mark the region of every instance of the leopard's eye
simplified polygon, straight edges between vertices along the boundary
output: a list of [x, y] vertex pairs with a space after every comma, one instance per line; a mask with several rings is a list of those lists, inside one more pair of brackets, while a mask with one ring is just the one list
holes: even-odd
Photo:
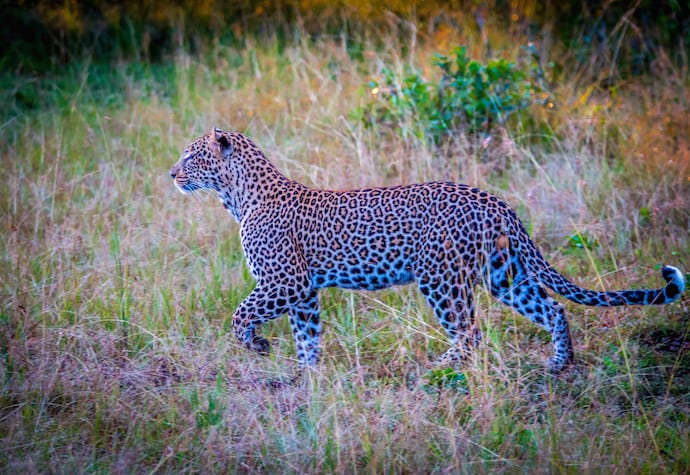
[[184, 156], [183, 157], [183, 166], [187, 164], [195, 155], [193, 152], [190, 152]]

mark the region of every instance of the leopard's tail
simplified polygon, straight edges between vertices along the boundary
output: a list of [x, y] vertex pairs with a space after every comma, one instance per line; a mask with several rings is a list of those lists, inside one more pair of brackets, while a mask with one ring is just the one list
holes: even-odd
[[[509, 242], [511, 249], [510, 253], [519, 256], [529, 275], [536, 278], [545, 286], [569, 300], [582, 305], [607, 307], [629, 305], [659, 305], [668, 304], [679, 300], [685, 289], [685, 276], [678, 268], [666, 265], [662, 269], [662, 276], [666, 282], [666, 286], [658, 289], [623, 290], [617, 291], [597, 291], [583, 288], [570, 281], [562, 275], [549, 264], [531, 239], [523, 240], [510, 238]], [[518, 229], [508, 236], [523, 235], [528, 235], [523, 225], [518, 221]]]
[[679, 299], [685, 289], [685, 278], [683, 274], [678, 268], [671, 266], [664, 266], [662, 270], [662, 276], [667, 283], [665, 287], [657, 289], [623, 290], [619, 291], [606, 291], [600, 292], [582, 288], [569, 281], [549, 265], [547, 264], [539, 274], [539, 278], [543, 284], [562, 296], [579, 304], [591, 306], [651, 305], [661, 305], [671, 303]]
[[516, 258], [523, 267], [529, 278], [536, 278], [545, 286], [562, 296], [576, 303], [583, 305], [604, 307], [630, 305], [663, 305], [678, 301], [685, 290], [686, 284], [685, 275], [677, 268], [669, 265], [662, 267], [662, 276], [666, 282], [666, 286], [656, 289], [623, 290], [615, 291], [597, 291], [583, 288], [570, 281], [551, 266], [542, 255], [539, 250], [531, 239], [520, 239], [515, 236], [528, 236], [527, 231], [517, 217], [513, 214], [512, 221], [517, 223], [517, 228], [508, 232], [508, 239], [497, 238], [495, 254], [505, 259], [505, 248], [507, 243], [511, 259]]

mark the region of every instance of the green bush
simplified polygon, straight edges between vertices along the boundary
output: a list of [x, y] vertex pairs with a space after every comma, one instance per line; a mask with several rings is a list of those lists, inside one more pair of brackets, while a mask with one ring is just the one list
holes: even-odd
[[434, 63], [442, 72], [438, 84], [433, 84], [424, 80], [418, 72], [413, 71], [401, 78], [389, 69], [384, 70], [382, 84], [375, 81], [369, 83], [372, 99], [358, 114], [367, 125], [384, 124], [394, 127], [404, 136], [410, 134], [419, 138], [427, 138], [437, 144], [457, 133], [490, 135], [496, 128], [505, 128], [510, 119], [527, 113], [543, 91], [541, 87], [530, 80], [532, 70], [541, 73], [538, 56], [531, 51], [526, 70], [505, 59], [492, 59], [484, 63], [468, 58], [466, 47], [455, 47], [450, 55], [435, 54]]

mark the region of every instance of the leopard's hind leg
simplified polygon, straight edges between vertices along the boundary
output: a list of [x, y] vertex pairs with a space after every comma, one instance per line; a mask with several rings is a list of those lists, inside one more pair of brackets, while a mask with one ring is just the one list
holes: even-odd
[[469, 275], [460, 256], [454, 252], [450, 252], [449, 246], [438, 249], [429, 245], [427, 258], [420, 261], [415, 273], [418, 286], [420, 290], [433, 310], [436, 318], [448, 335], [452, 345], [437, 361], [437, 365], [461, 368], [468, 357], [481, 339], [481, 333], [474, 325], [474, 301], [473, 288], [475, 279]]
[[563, 305], [552, 298], [534, 275], [530, 275], [516, 253], [505, 250], [497, 250], [490, 258], [490, 264], [486, 270], [485, 280], [492, 295], [530, 320], [550, 332], [555, 350], [554, 356], [549, 359], [549, 366], [552, 372], [559, 372], [572, 362], [574, 357], [572, 342], [568, 323]]

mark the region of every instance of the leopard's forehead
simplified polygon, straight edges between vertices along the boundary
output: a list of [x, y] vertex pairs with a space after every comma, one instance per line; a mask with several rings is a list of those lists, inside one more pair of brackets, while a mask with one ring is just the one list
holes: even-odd
[[185, 151], [193, 152], [197, 152], [201, 150], [208, 149], [209, 147], [209, 140], [210, 134], [206, 134], [197, 138], [192, 142], [185, 147]]
[[199, 137], [187, 145], [184, 149], [181, 156], [182, 159], [188, 158], [207, 159], [214, 159], [218, 154], [217, 144], [213, 143], [210, 134], [206, 134]]

